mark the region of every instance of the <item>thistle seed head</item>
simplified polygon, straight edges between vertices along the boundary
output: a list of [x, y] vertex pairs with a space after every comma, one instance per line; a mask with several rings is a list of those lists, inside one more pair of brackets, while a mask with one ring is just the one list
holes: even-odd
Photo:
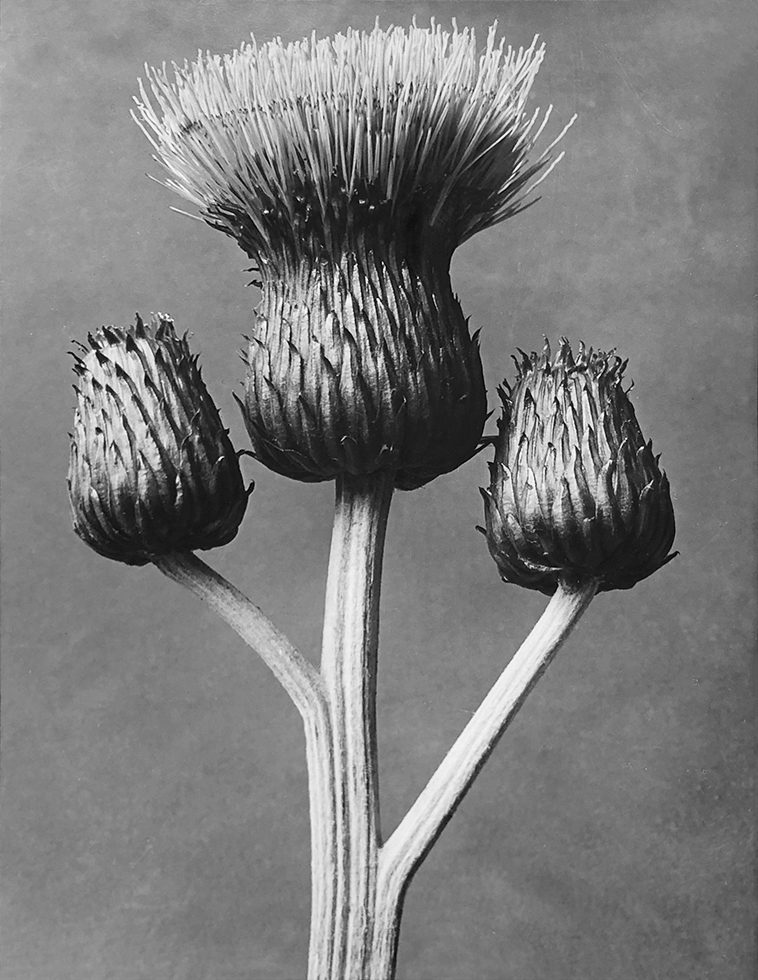
[[89, 346], [81, 345], [82, 354], [75, 356], [77, 405], [70, 450], [69, 493], [76, 533], [100, 555], [139, 566], [165, 554], [221, 546], [234, 538], [245, 511], [249, 492], [243, 485], [238, 459], [185, 338], [176, 336], [172, 320], [158, 313], [147, 327], [138, 315], [134, 327], [105, 326], [89, 337]]
[[257, 459], [283, 475], [307, 481], [393, 470], [397, 488], [413, 489], [458, 466], [476, 452], [487, 410], [480, 354], [449, 280], [452, 251], [469, 237], [527, 207], [534, 189], [560, 157], [550, 156], [557, 139], [533, 160], [530, 153], [551, 113], [526, 112], [527, 97], [545, 51], [535, 39], [527, 49], [508, 49], [492, 27], [482, 54], [471, 30], [446, 31], [433, 23], [431, 28], [389, 28], [285, 44], [279, 39], [259, 46], [255, 40], [224, 58], [207, 54], [172, 71], [148, 69], [134, 115], [168, 174], [164, 183], [194, 204], [203, 220], [236, 239], [254, 263], [262, 295], [250, 341], [243, 413]]
[[484, 51], [479, 54], [472, 29], [446, 31], [432, 22], [432, 26], [355, 31], [285, 44], [279, 38], [259, 46], [255, 39], [224, 57], [199, 52], [195, 63], [158, 69], [147, 67], [134, 115], [166, 171], [165, 184], [192, 203], [204, 220], [235, 238], [265, 275], [282, 274], [306, 252], [313, 260], [327, 256], [334, 259], [350, 247], [356, 231], [403, 241], [417, 252], [419, 246], [448, 254], [469, 237], [525, 208], [536, 185], [558, 160], [550, 155], [562, 133], [533, 160], [528, 158], [551, 113], [526, 112], [527, 97], [545, 53], [536, 37], [529, 47], [516, 50], [496, 38], [496, 24], [490, 29]]
[[631, 401], [620, 383], [626, 363], [617, 357], [580, 346], [576, 356], [564, 338], [554, 359], [547, 341], [542, 354], [522, 355], [513, 387], [505, 383], [500, 393], [503, 406], [489, 488], [484, 491], [487, 542], [504, 581], [552, 594], [560, 577], [598, 578], [600, 591], [630, 588], [671, 560], [675, 526], [668, 481], [640, 430]]

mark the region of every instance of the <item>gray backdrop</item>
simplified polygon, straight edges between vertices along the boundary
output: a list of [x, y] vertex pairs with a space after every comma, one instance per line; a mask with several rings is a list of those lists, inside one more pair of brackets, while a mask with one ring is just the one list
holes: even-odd
[[[5, 178], [3, 202], [4, 347], [3, 584], [4, 718], [2, 980], [294, 980], [304, 974], [309, 904], [307, 806], [302, 733], [297, 715], [266, 670], [214, 615], [153, 569], [131, 569], [95, 556], [71, 533], [65, 482], [72, 409], [70, 342], [99, 325], [162, 309], [191, 331], [210, 386], [239, 447], [247, 442], [231, 393], [244, 370], [236, 355], [257, 295], [244, 287], [246, 258], [230, 240], [168, 210], [178, 199], [148, 180], [149, 146], [127, 114], [141, 65], [231, 49], [254, 30], [259, 39], [410, 21], [411, 14], [475, 26], [482, 40], [493, 18], [518, 46], [541, 33], [549, 52], [534, 89], [534, 104], [555, 103], [556, 121], [580, 114], [565, 143], [567, 154], [532, 210], [471, 240], [454, 258], [453, 281], [474, 328], [481, 326], [491, 405], [513, 349], [565, 334], [628, 355], [638, 414], [672, 480], [681, 557], [632, 592], [601, 595], [530, 700], [411, 887], [400, 941], [401, 980], [747, 980], [754, 965], [751, 824], [754, 699], [749, 678], [755, 564], [751, 520], [755, 470], [753, 290], [755, 190], [756, 17], [753, 3], [318, 3], [125, 0], [5, 0], [3, 7]], [[394, 826], [544, 606], [544, 598], [502, 584], [477, 532], [486, 461], [481, 457], [418, 492], [397, 495], [391, 516], [384, 585], [379, 717], [384, 827]], [[247, 460], [244, 470], [258, 485], [238, 540], [209, 560], [258, 602], [309, 656], [317, 656], [333, 487], [292, 484]]]

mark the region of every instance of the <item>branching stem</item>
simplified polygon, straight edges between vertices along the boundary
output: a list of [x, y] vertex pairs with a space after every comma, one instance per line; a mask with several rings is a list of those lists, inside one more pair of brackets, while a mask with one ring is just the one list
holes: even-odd
[[380, 850], [377, 880], [376, 914], [372, 950], [370, 980], [390, 980], [394, 974], [400, 918], [405, 891], [413, 875], [442, 832], [506, 729], [596, 593], [597, 581], [593, 579], [579, 584], [561, 583], [538, 622], [500, 676], [404, 818]]
[[156, 560], [157, 568], [207, 602], [259, 654], [280, 681], [304, 718], [310, 787], [312, 850], [312, 914], [308, 980], [393, 980], [404, 894], [415, 872], [443, 830], [509, 724], [596, 593], [598, 581], [561, 582], [540, 619], [494, 685], [397, 828], [383, 845], [380, 834], [376, 726], [376, 687], [380, 589], [384, 541], [392, 492], [392, 475], [377, 475], [363, 478], [343, 477], [337, 481], [335, 517], [327, 581], [321, 676], [250, 600], [193, 554], [179, 554]]

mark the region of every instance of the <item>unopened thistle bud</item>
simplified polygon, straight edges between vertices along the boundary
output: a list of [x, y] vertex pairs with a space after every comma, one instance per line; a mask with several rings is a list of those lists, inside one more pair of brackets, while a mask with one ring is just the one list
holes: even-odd
[[676, 531], [668, 481], [640, 430], [632, 404], [621, 383], [626, 362], [615, 356], [581, 348], [575, 357], [564, 338], [554, 359], [547, 343], [541, 356], [534, 353], [517, 361], [518, 375], [514, 386], [505, 385], [500, 392], [503, 406], [489, 489], [484, 491], [487, 545], [505, 581], [552, 594], [560, 578], [599, 580], [598, 591], [630, 588], [674, 557], [670, 552]]
[[249, 346], [244, 414], [256, 457], [275, 471], [306, 482], [391, 469], [398, 488], [413, 489], [458, 466], [474, 453], [484, 425], [486, 401], [479, 350], [450, 284], [449, 266], [455, 248], [474, 234], [522, 210], [532, 189], [552, 169], [551, 146], [531, 163], [526, 160], [550, 113], [526, 112], [527, 96], [544, 54], [541, 45], [515, 51], [496, 42], [494, 26], [479, 56], [473, 32], [413, 26], [283, 44], [279, 39], [260, 47], [254, 42], [223, 58], [207, 55], [167, 76], [164, 70], [149, 70], [150, 97], [142, 86], [136, 118], [168, 172], [167, 185], [193, 203], [206, 223], [234, 237], [256, 266], [262, 296]]
[[76, 533], [99, 554], [138, 566], [173, 553], [221, 546], [234, 538], [245, 511], [249, 492], [244, 489], [238, 459], [185, 338], [177, 337], [171, 320], [159, 314], [146, 327], [138, 315], [134, 327], [102, 326], [82, 349], [82, 356], [75, 355], [77, 406], [70, 450], [69, 492]]

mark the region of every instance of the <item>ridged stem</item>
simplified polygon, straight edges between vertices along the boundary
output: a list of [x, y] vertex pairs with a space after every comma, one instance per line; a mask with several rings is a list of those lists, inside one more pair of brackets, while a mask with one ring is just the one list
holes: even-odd
[[500, 676], [404, 818], [380, 850], [376, 889], [375, 918], [370, 964], [366, 977], [372, 980], [390, 980], [394, 977], [400, 919], [405, 892], [413, 875], [442, 832], [506, 729], [595, 595], [598, 583], [594, 579], [578, 584], [561, 582], [540, 619]]
[[385, 534], [393, 487], [393, 473], [381, 473], [366, 477], [343, 476], [337, 479], [335, 512], [327, 581], [323, 639], [322, 674], [331, 712], [335, 771], [336, 853], [339, 859], [336, 870], [336, 913], [332, 947], [331, 980], [360, 980], [365, 976], [372, 938], [379, 841], [379, 820], [376, 721], [376, 684], [380, 589]]
[[155, 564], [165, 575], [187, 588], [206, 603], [241, 636], [269, 667], [292, 699], [303, 719], [309, 780], [311, 835], [311, 878], [312, 882], [311, 937], [308, 970], [309, 980], [328, 980], [330, 973], [331, 937], [334, 931], [335, 897], [335, 868], [337, 861], [335, 851], [334, 770], [330, 715], [321, 677], [312, 664], [303, 658], [287, 639], [247, 597], [191, 552], [155, 559]]

